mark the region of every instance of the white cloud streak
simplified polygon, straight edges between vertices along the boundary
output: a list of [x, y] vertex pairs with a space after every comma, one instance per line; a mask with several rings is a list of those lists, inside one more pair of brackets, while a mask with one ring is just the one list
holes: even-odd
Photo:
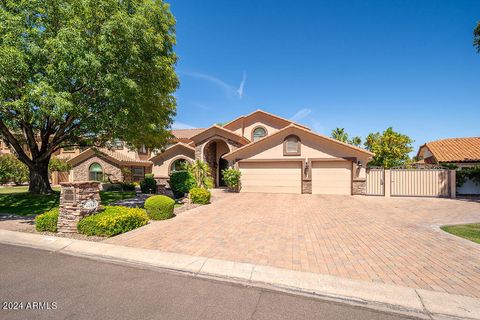
[[239, 87], [237, 91], [238, 94], [240, 99], [244, 98], [243, 97], [244, 90], [244, 86], [246, 81], [246, 74], [244, 70], [242, 80]]
[[303, 108], [296, 112], [290, 119], [293, 121], [299, 121], [308, 117], [312, 112], [312, 110], [307, 108]]
[[241, 99], [244, 94], [244, 87], [246, 79], [246, 74], [244, 71], [242, 80], [238, 89], [235, 87], [218, 78], [208, 74], [197, 72], [190, 72], [181, 71], [177, 72], [182, 75], [182, 74], [188, 76], [204, 80], [214, 84], [224, 90], [227, 94], [232, 95], [237, 95]]
[[188, 124], [176, 121], [171, 125], [172, 129], [191, 129], [195, 128], [195, 127]]

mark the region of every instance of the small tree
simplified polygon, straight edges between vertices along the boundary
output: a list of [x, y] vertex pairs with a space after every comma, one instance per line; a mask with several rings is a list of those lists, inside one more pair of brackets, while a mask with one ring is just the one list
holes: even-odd
[[336, 129], [332, 130], [331, 137], [342, 142], [347, 142], [348, 140], [348, 134], [346, 133], [344, 128], [334, 128]]
[[67, 161], [63, 159], [54, 156], [50, 159], [49, 166], [49, 171], [52, 172], [56, 171], [59, 172], [68, 172], [70, 169], [71, 171], [71, 165], [69, 165]]
[[0, 183], [4, 184], [9, 182], [13, 182], [18, 185], [24, 183], [28, 181], [28, 168], [12, 154], [5, 154], [0, 156]]
[[379, 166], [387, 168], [403, 165], [410, 159], [409, 154], [413, 149], [412, 145], [413, 141], [409, 136], [394, 131], [392, 127], [388, 127], [381, 135], [379, 132], [369, 134], [366, 139], [365, 145], [366, 149], [376, 154], [368, 165], [373, 166]]
[[193, 176], [196, 182], [198, 187], [201, 188], [207, 189], [207, 188], [211, 187], [210, 169], [209, 165], [205, 162], [201, 160], [197, 159], [193, 163], [188, 165], [188, 170]]

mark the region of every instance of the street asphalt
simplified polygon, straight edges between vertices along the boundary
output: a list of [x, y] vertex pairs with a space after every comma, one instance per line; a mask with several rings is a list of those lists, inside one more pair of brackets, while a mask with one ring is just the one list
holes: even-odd
[[348, 319], [373, 320], [378, 319], [397, 320], [410, 318], [322, 300], [236, 284], [192, 277], [188, 275], [159, 270], [148, 270], [69, 256], [57, 253], [15, 246], [0, 245], [0, 319], [180, 319], [222, 319], [270, 319], [279, 320], [308, 319], [337, 320]]

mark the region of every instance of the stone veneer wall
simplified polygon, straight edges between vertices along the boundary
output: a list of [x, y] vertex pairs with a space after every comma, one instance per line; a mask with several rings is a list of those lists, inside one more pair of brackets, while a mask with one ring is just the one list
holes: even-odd
[[352, 190], [352, 194], [355, 195], [365, 195], [366, 193], [366, 179], [355, 179], [357, 180], [353, 180]]
[[312, 194], [312, 181], [310, 180], [303, 180], [302, 183], [302, 194]]
[[120, 167], [113, 163], [97, 156], [94, 156], [77, 165], [73, 169], [73, 181], [87, 181], [90, 179], [89, 174], [89, 168], [93, 163], [97, 163], [101, 165], [104, 175], [109, 173], [112, 180], [122, 181], [123, 177]]
[[99, 196], [100, 183], [91, 181], [89, 182], [67, 182], [61, 184], [61, 189], [59, 213], [57, 225], [57, 231], [60, 233], [77, 233], [77, 223], [84, 217], [95, 212], [97, 209], [88, 209], [84, 208], [85, 203], [90, 200], [96, 201], [99, 206], [100, 202], [100, 194]]

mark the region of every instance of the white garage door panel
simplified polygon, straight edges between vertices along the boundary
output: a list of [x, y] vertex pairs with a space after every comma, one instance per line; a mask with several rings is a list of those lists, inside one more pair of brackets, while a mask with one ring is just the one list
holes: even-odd
[[351, 195], [351, 162], [347, 161], [341, 161], [337, 162], [312, 162], [312, 194], [328, 194]]
[[243, 163], [239, 162], [239, 167], [242, 174], [241, 179], [241, 192], [252, 192], [275, 193], [301, 193], [301, 162], [247, 162]]

